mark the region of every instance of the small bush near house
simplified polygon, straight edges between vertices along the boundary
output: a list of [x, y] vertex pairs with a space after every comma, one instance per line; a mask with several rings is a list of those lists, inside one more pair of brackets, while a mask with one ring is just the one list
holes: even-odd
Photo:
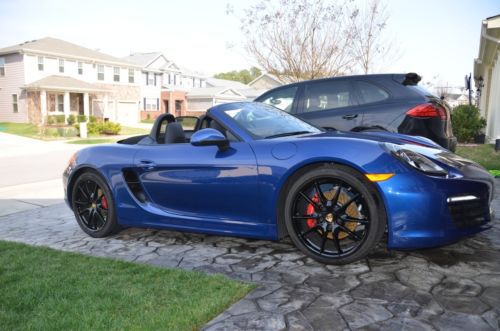
[[452, 112], [452, 125], [454, 134], [457, 138], [459, 142], [471, 142], [477, 134], [479, 134], [482, 128], [486, 127], [486, 120], [481, 117], [478, 108], [472, 105], [461, 105], [454, 108]]
[[71, 114], [70, 114], [67, 119], [67, 121], [66, 119], [68, 125], [72, 125], [76, 122], [76, 118], [75, 115]]
[[47, 119], [47, 124], [50, 125], [54, 125], [56, 122], [56, 120], [54, 116], [48, 116]]
[[87, 129], [89, 134], [102, 134], [115, 135], [120, 133], [121, 127], [119, 123], [107, 122], [101, 122], [95, 121], [97, 122], [89, 122]]
[[87, 116], [83, 115], [78, 115], [77, 119], [78, 123], [87, 122]]
[[65, 124], [65, 115], [54, 115], [56, 120], [56, 123], [59, 124]]
[[96, 117], [92, 115], [90, 115], [89, 118], [89, 122], [92, 123], [96, 123], [97, 121], [97, 117]]

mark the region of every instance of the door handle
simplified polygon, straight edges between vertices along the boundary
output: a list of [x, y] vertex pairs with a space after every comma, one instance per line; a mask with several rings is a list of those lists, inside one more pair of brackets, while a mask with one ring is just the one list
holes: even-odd
[[354, 119], [358, 117], [358, 114], [353, 114], [349, 115], [346, 115], [342, 116], [343, 119], [350, 120]]
[[151, 170], [155, 168], [156, 166], [156, 165], [153, 161], [149, 160], [141, 160], [140, 159], [139, 164], [136, 165], [139, 167], [147, 170]]

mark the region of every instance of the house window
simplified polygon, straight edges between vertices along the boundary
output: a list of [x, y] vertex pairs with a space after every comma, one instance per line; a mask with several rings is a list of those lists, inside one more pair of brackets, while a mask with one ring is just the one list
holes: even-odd
[[4, 58], [0, 58], [0, 76], [5, 76], [5, 60]]
[[192, 81], [192, 87], [195, 87], [195, 79], [193, 76]]
[[57, 111], [60, 112], [64, 112], [64, 95], [57, 95]]
[[17, 94], [13, 94], [12, 97], [13, 111], [14, 113], [18, 113], [18, 98]]
[[156, 98], [145, 98], [145, 110], [150, 111], [156, 111], [158, 110], [157, 107], [158, 102]]
[[182, 100], [175, 100], [175, 111], [177, 112], [181, 112], [182, 108]]
[[98, 80], [99, 80], [103, 81], [104, 79], [104, 65], [98, 65]]
[[64, 73], [64, 59], [59, 59], [59, 71], [60, 73]]
[[119, 82], [120, 80], [120, 68], [118, 67], [114, 67], [114, 73], [113, 78], [114, 82]]
[[155, 74], [148, 74], [148, 80], [147, 85], [155, 85]]
[[82, 62], [78, 62], [78, 73], [79, 75], [83, 75], [83, 64]]
[[44, 71], [44, 57], [42, 56], [38, 56], [38, 70], [40, 71]]
[[134, 83], [134, 69], [128, 69], [128, 82], [130, 83]]

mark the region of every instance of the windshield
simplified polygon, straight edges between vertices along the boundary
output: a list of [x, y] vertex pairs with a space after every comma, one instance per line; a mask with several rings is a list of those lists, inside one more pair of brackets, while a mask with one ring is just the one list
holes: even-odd
[[255, 139], [269, 139], [281, 137], [309, 133], [318, 133], [323, 131], [289, 114], [274, 107], [259, 103], [235, 103], [233, 108], [224, 109], [225, 114], [237, 123], [237, 125], [246, 130]]

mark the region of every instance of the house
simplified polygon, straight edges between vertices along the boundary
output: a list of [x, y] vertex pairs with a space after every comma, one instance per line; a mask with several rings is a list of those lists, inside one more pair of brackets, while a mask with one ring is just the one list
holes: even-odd
[[248, 83], [249, 86], [256, 89], [261, 90], [267, 90], [284, 85], [285, 84], [291, 83], [291, 81], [289, 82], [285, 82], [277, 77], [269, 73], [263, 73], [263, 74], [256, 78], [252, 81]]
[[487, 120], [486, 133], [486, 139], [492, 142], [496, 139], [500, 138], [500, 14], [486, 19], [481, 24], [481, 31], [478, 57], [474, 61], [474, 78], [476, 89], [477, 101], [482, 116]]
[[66, 119], [70, 114], [102, 117], [125, 124], [138, 122], [139, 116], [140, 89], [138, 82], [141, 72], [140, 67], [115, 57], [56, 38], [43, 38], [0, 49], [0, 121], [19, 122], [27, 122], [39, 124], [45, 123], [49, 115], [63, 115]]
[[163, 54], [159, 52], [154, 52], [150, 53], [134, 53], [122, 59], [131, 63], [140, 66], [141, 70], [140, 84], [141, 104], [141, 119], [153, 119], [162, 113], [171, 113], [177, 116], [185, 115], [187, 110], [187, 105], [186, 92], [194, 88], [203, 88], [207, 85], [204, 76], [179, 66], [170, 60]]
[[224, 87], [232, 89], [237, 91], [245, 96], [247, 100], [251, 101], [262, 94], [269, 89], [258, 89], [250, 86], [241, 82], [223, 79], [211, 78], [207, 78], [206, 87]]
[[206, 112], [206, 110], [217, 104], [240, 101], [247, 101], [247, 97], [235, 89], [224, 87], [206, 87], [204, 88], [193, 88], [187, 92], [188, 108], [187, 115], [194, 116], [198, 116]]

